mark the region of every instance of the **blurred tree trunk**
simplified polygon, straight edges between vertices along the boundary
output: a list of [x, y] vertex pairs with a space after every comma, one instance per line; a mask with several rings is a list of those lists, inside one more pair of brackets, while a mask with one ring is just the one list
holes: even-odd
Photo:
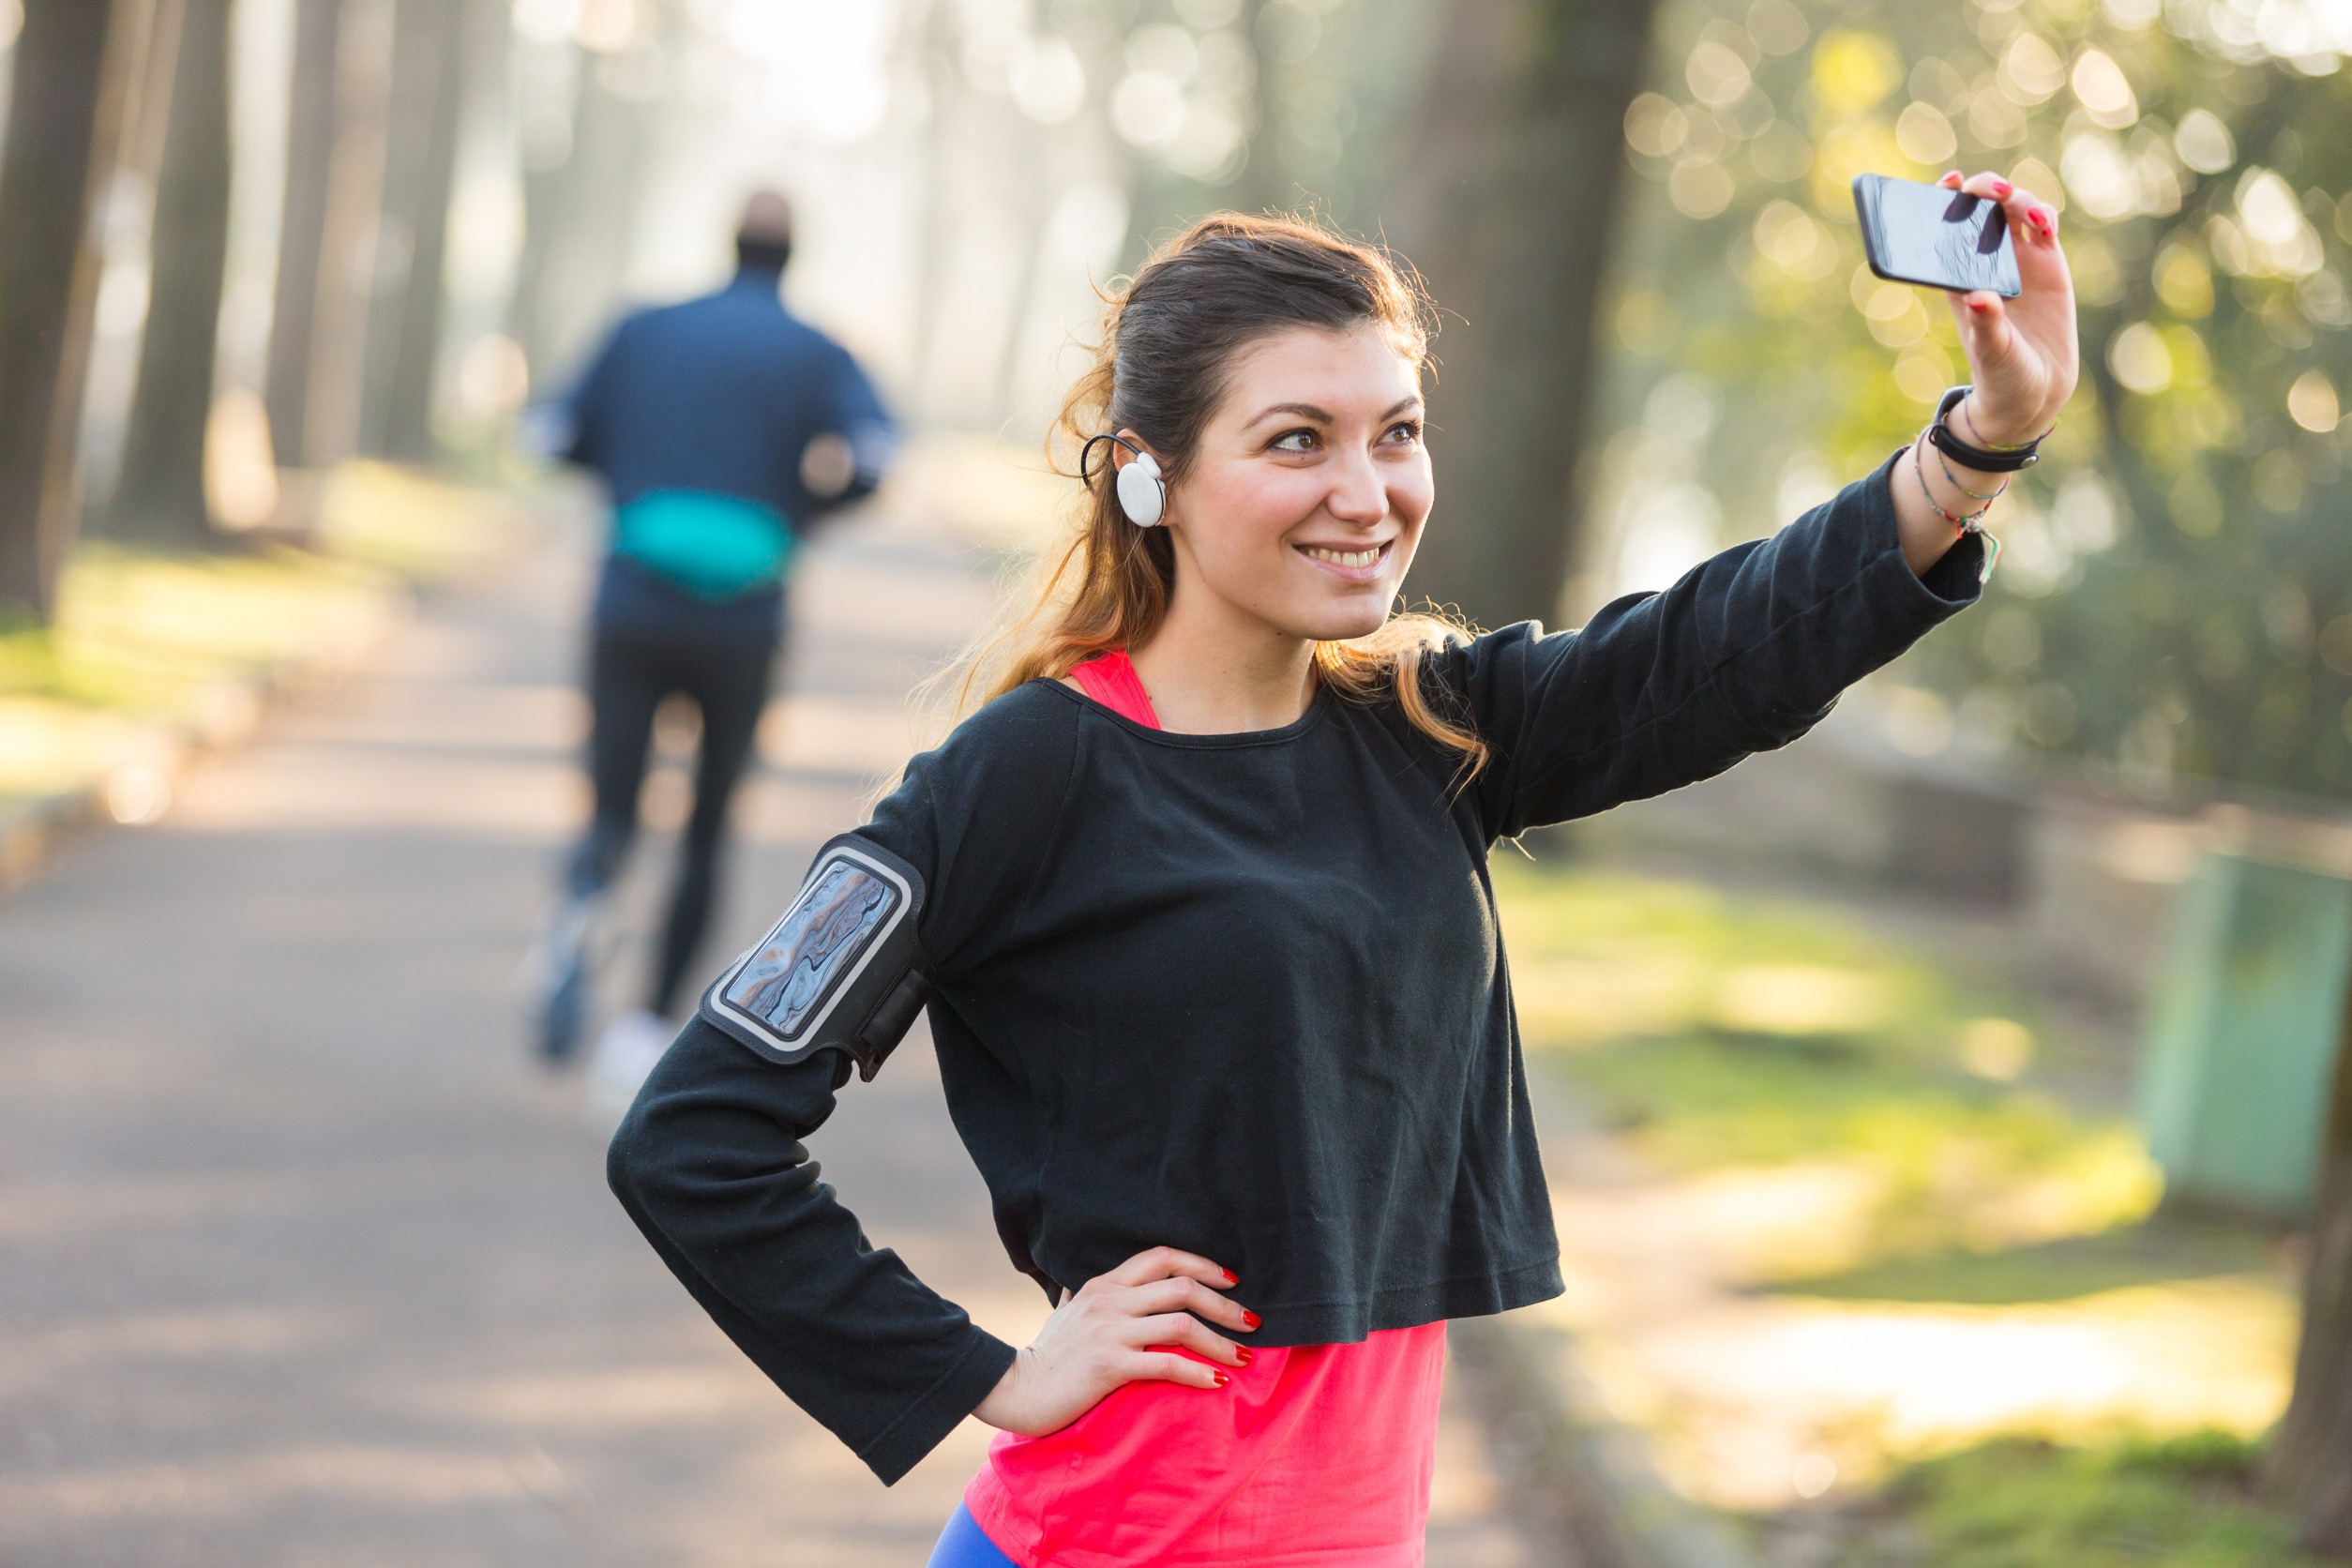
[[2270, 1478], [2295, 1511], [2305, 1547], [2325, 1556], [2352, 1557], [2352, 1059], [2340, 1062], [2329, 1109], [2321, 1182], [2310, 1230], [2303, 1323], [2291, 1407], [2270, 1440]]
[[80, 502], [75, 472], [83, 385], [101, 260], [92, 239], [94, 207], [112, 171], [128, 81], [134, 70], [147, 8], [138, 0], [25, 0], [16, 55], [4, 152], [0, 150], [0, 617], [48, 619], [59, 565], [71, 537]]
[[[1241, 0], [1232, 30], [1246, 42], [1256, 65], [1242, 158], [1232, 177], [1220, 185], [1208, 185], [1176, 173], [1157, 158], [1138, 154], [1132, 166], [1128, 184], [1131, 205], [1127, 234], [1117, 264], [1123, 272], [1138, 268], [1158, 247], [1214, 210], [1231, 210], [1250, 214], [1291, 214], [1316, 206], [1311, 193], [1284, 168], [1281, 145], [1282, 98], [1274, 77], [1282, 65], [1272, 57], [1265, 41], [1266, 0]], [[1115, 81], [1121, 68], [1115, 58], [1105, 80]]]
[[[946, 308], [952, 271], [959, 260], [955, 243], [957, 222], [956, 201], [960, 191], [955, 161], [957, 128], [964, 106], [955, 16], [948, 0], [929, 0], [917, 38], [915, 65], [925, 83], [928, 119], [924, 131], [923, 176], [924, 189], [916, 266], [917, 287], [910, 376], [920, 414], [936, 416], [947, 411], [941, 380], [935, 373], [936, 359], [948, 324]], [[1094, 61], [1087, 61], [1090, 81], [1096, 80]]]
[[462, 95], [464, 19], [460, 0], [400, 0], [397, 16], [381, 225], [400, 256], [398, 270], [382, 280], [369, 312], [361, 447], [371, 454], [405, 460], [426, 460], [435, 452], [430, 419], [442, 325], [445, 249]]
[[580, 57], [568, 157], [550, 167], [525, 173], [525, 236], [510, 313], [514, 337], [524, 348], [535, 396], [554, 395], [579, 373], [622, 296], [637, 205], [636, 191], [649, 136], [640, 106], [614, 94], [602, 81], [596, 55]]
[[212, 401], [218, 330], [227, 246], [230, 173], [230, 0], [185, 0], [173, 63], [152, 234], [150, 298], [118, 486], [105, 515], [104, 531], [113, 536], [173, 547], [204, 547], [215, 539], [204, 490], [205, 432]]
[[307, 446], [306, 419], [314, 323], [319, 298], [336, 129], [337, 89], [343, 0], [298, 0], [287, 133], [287, 163], [264, 396], [274, 450], [280, 465], [301, 465]]
[[1455, 604], [1485, 625], [1555, 616], [1580, 520], [1576, 476], [1599, 361], [1596, 326], [1624, 171], [1622, 115], [1645, 80], [1653, 0], [1450, 0], [1406, 175], [1387, 205], [1382, 231], [1425, 273], [1446, 316], [1431, 404], [1432, 445], [1440, 461], [1440, 505], [1410, 579], [1412, 596]]
[[378, 215], [384, 171], [386, 99], [394, 23], [392, 0], [345, 0], [339, 22], [335, 77], [333, 127], [326, 202], [306, 361], [302, 449], [279, 455], [282, 461], [322, 470], [354, 454], [359, 432], [367, 309], [384, 255]]
[[1300, 200], [1302, 192], [1284, 173], [1280, 151], [1279, 98], [1271, 80], [1276, 63], [1270, 59], [1264, 43], [1262, 24], [1267, 0], [1242, 0], [1234, 28], [1247, 42], [1257, 65], [1242, 167], [1225, 194], [1231, 208], [1249, 213], [1289, 211]]

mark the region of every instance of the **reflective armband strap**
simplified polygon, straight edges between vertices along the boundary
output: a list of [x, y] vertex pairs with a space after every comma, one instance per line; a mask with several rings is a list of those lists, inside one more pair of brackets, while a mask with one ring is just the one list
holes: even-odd
[[791, 907], [762, 940], [735, 959], [702, 996], [700, 1016], [758, 1054], [780, 1064], [795, 1064], [826, 1048], [838, 1048], [855, 1062], [862, 1079], [871, 1081], [932, 991], [917, 933], [925, 885], [915, 868], [857, 834], [831, 839], [819, 852]]

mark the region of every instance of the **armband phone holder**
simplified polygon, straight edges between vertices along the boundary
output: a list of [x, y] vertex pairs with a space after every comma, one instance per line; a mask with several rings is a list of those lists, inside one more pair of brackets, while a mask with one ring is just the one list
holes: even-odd
[[922, 878], [912, 867], [857, 834], [845, 834], [822, 848], [791, 907], [762, 940], [735, 959], [702, 996], [700, 1016], [756, 1053], [779, 1064], [795, 1064], [826, 1048], [838, 1049], [855, 1063], [862, 1080], [871, 1080], [929, 997], [931, 987], [916, 930], [925, 895]]

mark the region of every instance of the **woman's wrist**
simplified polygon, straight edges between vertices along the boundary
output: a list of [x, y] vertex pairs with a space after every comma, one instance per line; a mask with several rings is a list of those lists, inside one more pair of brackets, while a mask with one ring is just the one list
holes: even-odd
[[1962, 531], [1990, 506], [1989, 497], [1970, 493], [1974, 490], [1991, 491], [1998, 481], [1965, 469], [1954, 469], [1939, 460], [1941, 457], [1923, 438], [1915, 440], [1909, 456], [1917, 490], [1930, 510], [1954, 532]]
[[1899, 456], [1889, 482], [1895, 511], [1900, 549], [1914, 575], [1923, 576], [1947, 553], [1962, 534], [1946, 520], [1944, 510], [1934, 499], [1921, 457], [1921, 442]]
[[1955, 512], [1976, 512], [2005, 488], [2014, 475], [1980, 470], [1935, 446], [1923, 434], [1914, 442], [1914, 457], [1923, 479], [1939, 499], [1941, 507]]
[[1980, 390], [1971, 389], [1943, 423], [1970, 445], [1995, 450], [2020, 447], [2032, 444], [2047, 432], [2030, 415], [2025, 420], [2004, 415], [1988, 405]]
[[2006, 489], [2013, 475], [1982, 472], [1950, 457], [1922, 437], [1914, 442], [1913, 459], [1933, 506], [1941, 513], [1965, 519], [1983, 514]]
[[985, 1424], [1004, 1430], [1012, 1430], [1012, 1423], [1018, 1419], [1015, 1409], [1018, 1399], [1018, 1389], [1029, 1363], [1034, 1359], [1033, 1348], [1023, 1348], [1017, 1350], [1014, 1358], [997, 1382], [971, 1413]]

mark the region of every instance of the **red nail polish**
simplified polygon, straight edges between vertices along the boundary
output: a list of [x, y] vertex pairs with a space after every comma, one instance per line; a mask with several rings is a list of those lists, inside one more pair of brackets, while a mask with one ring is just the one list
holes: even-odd
[[1968, 307], [1972, 311], [1981, 315], [1989, 314], [1991, 307], [1988, 302], [1972, 298], [1968, 301]]
[[1255, 1353], [1247, 1348], [1238, 1348], [1239, 1362], [1244, 1365], [1249, 1364], [1253, 1359]]
[[1228, 1385], [1229, 1380], [1228, 1375], [1222, 1372], [1214, 1373], [1214, 1386], [1222, 1388]]
[[1238, 1284], [1238, 1276], [1229, 1269], [1223, 1271], [1226, 1282], [1229, 1286]]
[[2010, 183], [2005, 181], [1996, 180], [1993, 184], [1993, 190], [1998, 198], [2005, 200], [2012, 196], [2014, 192], [2014, 188]]
[[1262, 1319], [1258, 1314], [1244, 1309], [1244, 1316], [1245, 1329], [1254, 1330], [1259, 1327]]

